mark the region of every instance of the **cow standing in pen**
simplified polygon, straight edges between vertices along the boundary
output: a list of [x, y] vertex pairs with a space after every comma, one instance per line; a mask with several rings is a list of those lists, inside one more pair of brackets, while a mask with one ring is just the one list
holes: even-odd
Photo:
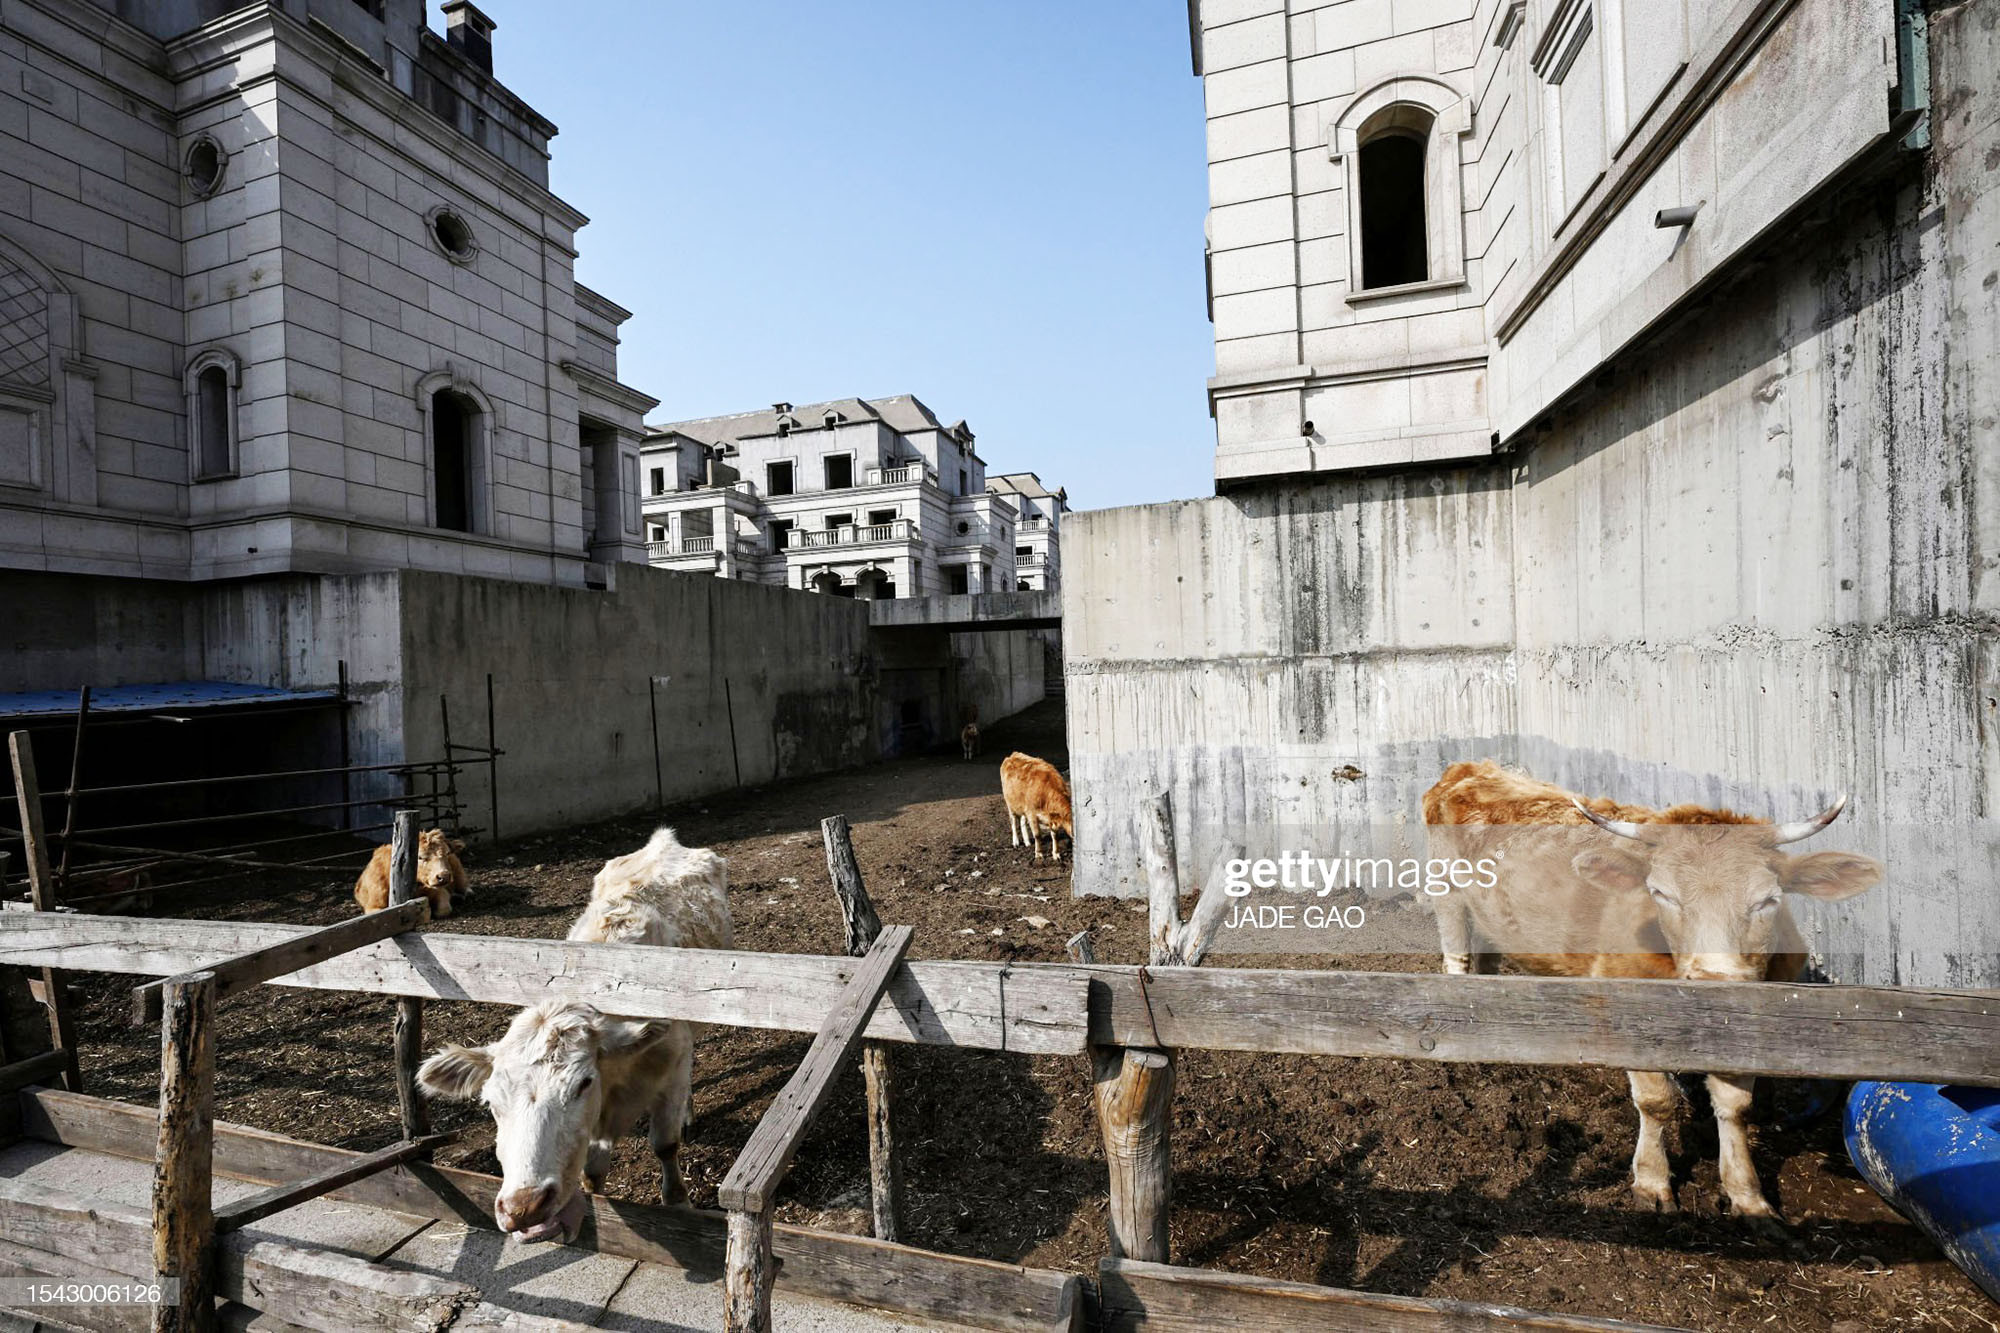
[[[584, 1189], [600, 1190], [616, 1139], [633, 1132], [641, 1115], [650, 1117], [648, 1139], [662, 1166], [662, 1199], [671, 1206], [688, 1201], [678, 1155], [690, 1114], [692, 1053], [697, 1026], [684, 1021], [630, 1021], [611, 1017], [581, 1000], [551, 1000], [519, 1012], [500, 1041], [484, 1047], [448, 1046], [423, 1064], [418, 1080], [431, 1095], [458, 1100], [482, 1099], [494, 1114], [503, 1181], [493, 1210], [499, 1227], [525, 1241], [575, 1238], [585, 1211]], [[671, 829], [661, 828], [641, 850], [608, 861], [596, 877], [590, 901], [567, 935], [569, 939], [714, 949], [733, 947], [733, 928], [727, 898], [727, 861], [712, 851], [683, 847]]]
[[1073, 816], [1069, 789], [1060, 772], [1046, 761], [1016, 751], [1001, 763], [1002, 794], [1009, 814], [1011, 846], [1030, 845], [1036, 862], [1041, 861], [1040, 834], [1047, 832], [1052, 860], [1061, 861], [1056, 836], [1058, 830], [1074, 839]]
[[[1871, 858], [1836, 851], [1794, 857], [1778, 849], [1821, 831], [1841, 813], [1845, 797], [1812, 819], [1780, 825], [1724, 810], [1682, 804], [1662, 811], [1573, 794], [1489, 761], [1453, 764], [1423, 798], [1433, 857], [1491, 863], [1492, 879], [1433, 898], [1446, 972], [1466, 973], [1502, 958], [1540, 975], [1744, 981], [1797, 979], [1806, 961], [1803, 940], [1782, 898], [1790, 891], [1833, 902], [1861, 893], [1879, 881], [1883, 867]], [[1733, 1214], [1773, 1224], [1779, 1219], [1762, 1192], [1751, 1158], [1745, 1118], [1754, 1091], [1755, 1077], [1709, 1075], [1706, 1080], [1718, 1128], [1721, 1182]], [[1632, 1170], [1634, 1193], [1642, 1204], [1666, 1213], [1676, 1207], [1662, 1131], [1678, 1100], [1667, 1073], [1630, 1070], [1628, 1077], [1641, 1122]]]

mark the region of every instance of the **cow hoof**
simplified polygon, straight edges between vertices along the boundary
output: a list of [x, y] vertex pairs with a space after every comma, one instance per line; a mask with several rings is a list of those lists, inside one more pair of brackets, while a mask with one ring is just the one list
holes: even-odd
[[1746, 1232], [1753, 1236], [1767, 1240], [1778, 1240], [1789, 1239], [1792, 1235], [1791, 1229], [1782, 1217], [1766, 1203], [1760, 1201], [1756, 1206], [1747, 1208], [1731, 1203], [1729, 1217]]
[[1635, 1204], [1643, 1211], [1671, 1215], [1679, 1210], [1671, 1185], [1664, 1183], [1650, 1186], [1636, 1183], [1632, 1186]]

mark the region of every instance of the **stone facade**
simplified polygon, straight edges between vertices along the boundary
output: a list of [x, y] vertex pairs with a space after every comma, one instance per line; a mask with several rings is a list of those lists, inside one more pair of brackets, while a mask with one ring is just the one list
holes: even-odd
[[[1059, 567], [1058, 529], [1067, 500], [1027, 473], [989, 480], [966, 422], [945, 426], [919, 399], [906, 395], [876, 400], [851, 399], [656, 426], [648, 432], [644, 450], [644, 513], [654, 565], [860, 598], [1017, 590], [1025, 577], [1037, 588]], [[1023, 547], [1032, 553], [1017, 566]]]
[[[1895, 0], [1815, 0], [1730, 6], [1659, 0], [1204, 0], [1196, 6], [1195, 56], [1206, 90], [1211, 191], [1207, 246], [1218, 371], [1209, 388], [1217, 426], [1219, 483], [1480, 457], [1513, 447], [1605, 363], [1672, 315], [1789, 213], [1885, 142], [1896, 107], [1916, 97], [1920, 73], [1899, 69]], [[1696, 207], [1691, 227], [1656, 227], [1658, 213]]]
[[643, 558], [636, 504], [639, 420], [655, 402], [616, 381], [616, 326], [626, 313], [574, 283], [575, 234], [586, 220], [546, 189], [550, 124], [492, 79], [491, 22], [463, 0], [446, 5], [449, 37], [426, 30], [422, 0], [279, 0], [238, 6], [193, 0], [136, 7], [74, 0], [10, 0], [0, 11], [0, 566], [180, 579], [410, 567], [582, 586], [608, 562]]

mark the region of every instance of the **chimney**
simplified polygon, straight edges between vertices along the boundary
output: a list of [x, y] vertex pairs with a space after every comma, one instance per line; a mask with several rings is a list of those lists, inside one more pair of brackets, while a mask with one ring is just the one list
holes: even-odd
[[492, 34], [496, 26], [492, 19], [467, 0], [446, 0], [442, 7], [447, 23], [447, 42], [488, 75], [493, 72]]

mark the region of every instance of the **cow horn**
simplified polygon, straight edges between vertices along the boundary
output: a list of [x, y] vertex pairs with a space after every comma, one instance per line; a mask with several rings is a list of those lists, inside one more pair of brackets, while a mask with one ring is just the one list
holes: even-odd
[[1593, 823], [1621, 837], [1644, 840], [1642, 825], [1634, 822], [1609, 819], [1598, 814], [1587, 807], [1580, 799], [1572, 797], [1572, 801], [1578, 811]]
[[1816, 834], [1834, 821], [1842, 813], [1848, 798], [1844, 792], [1825, 810], [1810, 819], [1777, 825], [1774, 829], [1775, 845], [1781, 845], [1802, 840]]

